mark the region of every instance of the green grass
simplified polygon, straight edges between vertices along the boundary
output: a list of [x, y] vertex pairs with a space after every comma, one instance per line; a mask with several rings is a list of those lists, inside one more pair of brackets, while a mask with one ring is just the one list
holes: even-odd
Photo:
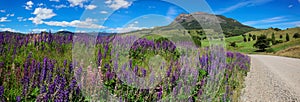
[[294, 40], [287, 42], [272, 46], [271, 48], [275, 51], [273, 52], [277, 52], [291, 47], [298, 46], [300, 45], [300, 39], [294, 39]]

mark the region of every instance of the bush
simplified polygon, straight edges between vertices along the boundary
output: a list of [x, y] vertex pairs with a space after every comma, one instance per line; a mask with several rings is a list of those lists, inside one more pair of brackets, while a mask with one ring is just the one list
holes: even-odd
[[245, 36], [244, 38], [244, 42], [247, 42], [247, 38]]
[[280, 39], [284, 38], [282, 37], [284, 36], [280, 35]]
[[257, 36], [256, 38], [256, 35], [253, 35], [252, 38], [254, 40], [256, 40]]
[[295, 33], [293, 36], [293, 38], [298, 39], [296, 38], [300, 38], [300, 34], [299, 33]]
[[283, 40], [276, 40], [275, 44], [276, 42], [276, 44], [283, 43]]
[[290, 39], [288, 33], [286, 35], [286, 41], [289, 41]]
[[236, 42], [230, 42], [230, 46], [235, 47], [237, 47]]
[[270, 48], [265, 51], [268, 53], [274, 53], [276, 51], [274, 49]]
[[260, 36], [259, 36], [257, 41], [256, 42], [253, 46], [260, 49], [260, 50], [265, 51], [266, 48], [270, 47], [270, 43], [269, 45], [270, 40], [269, 42], [266, 35], [262, 35]]

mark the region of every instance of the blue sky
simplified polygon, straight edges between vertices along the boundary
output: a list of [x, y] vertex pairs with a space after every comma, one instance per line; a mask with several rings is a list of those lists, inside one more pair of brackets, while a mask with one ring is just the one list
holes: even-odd
[[124, 32], [141, 29], [167, 25], [172, 22], [175, 17], [181, 13], [204, 12], [223, 15], [227, 17], [233, 18], [243, 23], [244, 24], [258, 28], [263, 28], [276, 27], [284, 29], [287, 28], [300, 26], [300, 0], [167, 0], [163, 1], [157, 0], [141, 0], [137, 1], [133, 0], [0, 0], [0, 31], [13, 31], [26, 33], [33, 32], [48, 31], [50, 30], [54, 32], [64, 30], [80, 32], [105, 31], [108, 32]]

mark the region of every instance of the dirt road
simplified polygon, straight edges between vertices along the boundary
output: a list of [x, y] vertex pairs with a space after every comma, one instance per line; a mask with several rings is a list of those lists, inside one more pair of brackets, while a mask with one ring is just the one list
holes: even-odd
[[240, 96], [240, 101], [245, 102], [296, 102], [300, 101], [300, 59], [289, 58], [283, 57], [274, 56], [260, 55], [250, 55], [252, 60], [251, 69], [248, 75], [245, 79], [245, 87], [243, 90], [241, 98]]

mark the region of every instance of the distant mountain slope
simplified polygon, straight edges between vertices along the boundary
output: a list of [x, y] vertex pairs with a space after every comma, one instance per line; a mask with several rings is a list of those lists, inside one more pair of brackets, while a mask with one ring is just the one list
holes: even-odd
[[[201, 19], [201, 23], [205, 23], [201, 25], [204, 25], [211, 27], [209, 26], [214, 26], [213, 22], [211, 22], [215, 19], [212, 19], [214, 15], [205, 13], [197, 12], [196, 13], [188, 14], [181, 14], [168, 26], [172, 26], [177, 23], [178, 23], [186, 29], [188, 30], [201, 29], [203, 28], [201, 26], [197, 21], [196, 19]], [[225, 35], [229, 36], [240, 35], [250, 31], [258, 30], [256, 28], [244, 25], [237, 21], [237, 20], [220, 15], [216, 15], [217, 19], [220, 24]]]
[[222, 28], [223, 32], [227, 37], [241, 35], [251, 31], [255, 31], [260, 29], [258, 29], [245, 25], [242, 24], [236, 20], [231, 18], [228, 18], [224, 16], [220, 15], [216, 15], [199, 12], [195, 12], [197, 13], [187, 14], [182, 14], [178, 15], [172, 23], [166, 26], [158, 27], [151, 29], [145, 29], [137, 31], [133, 31], [132, 33], [148, 33], [148, 34], [152, 33], [163, 32], [167, 32], [178, 29], [178, 28], [182, 28], [182, 27], [187, 30], [201, 30], [202, 28], [198, 21], [195, 19], [201, 19], [201, 21], [202, 25], [209, 26], [207, 27], [211, 28], [214, 26], [215, 26], [212, 18], [215, 17], [220, 24]]

